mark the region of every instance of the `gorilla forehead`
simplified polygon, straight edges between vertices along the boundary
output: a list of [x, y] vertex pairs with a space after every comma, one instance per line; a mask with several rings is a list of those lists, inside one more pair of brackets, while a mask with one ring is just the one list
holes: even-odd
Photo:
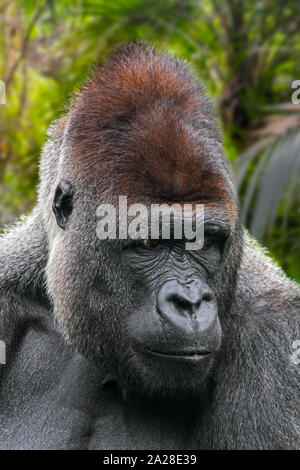
[[202, 86], [196, 81], [186, 64], [143, 44], [123, 47], [109, 57], [107, 61], [96, 68], [93, 75], [82, 88], [71, 106], [69, 113], [68, 138], [70, 148], [69, 161], [74, 176], [79, 175], [84, 184], [101, 180], [101, 193], [113, 189], [114, 194], [140, 195], [161, 199], [167, 194], [169, 200], [192, 198], [197, 201], [208, 198], [234, 206], [234, 195], [227, 166], [221, 145], [221, 141], [210, 103], [204, 95]]

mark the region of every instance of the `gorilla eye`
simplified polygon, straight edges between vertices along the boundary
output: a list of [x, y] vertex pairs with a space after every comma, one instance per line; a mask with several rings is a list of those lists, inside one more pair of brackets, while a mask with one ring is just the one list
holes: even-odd
[[71, 214], [73, 209], [73, 189], [71, 183], [63, 179], [56, 189], [54, 199], [52, 204], [52, 208], [55, 215], [58, 226], [64, 230]]
[[204, 243], [202, 249], [209, 251], [210, 250], [214, 248], [218, 249], [221, 253], [222, 253], [226, 241], [228, 237], [228, 234], [224, 232], [224, 234], [221, 230], [217, 232], [206, 232], [204, 238]]
[[203, 245], [203, 249], [209, 250], [210, 249], [215, 245], [218, 243], [218, 239], [217, 239], [216, 235], [212, 234], [205, 234], [204, 243]]
[[139, 245], [144, 248], [149, 249], [154, 248], [159, 245], [159, 240], [144, 239], [146, 240], [141, 240]]

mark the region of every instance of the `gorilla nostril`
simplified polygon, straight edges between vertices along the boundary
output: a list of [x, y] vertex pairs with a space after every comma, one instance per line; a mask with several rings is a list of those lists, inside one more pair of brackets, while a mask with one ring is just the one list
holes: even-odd
[[213, 297], [211, 293], [205, 293], [202, 298], [202, 301], [211, 302], [213, 299]]
[[202, 302], [210, 302], [213, 300], [213, 296], [210, 292], [205, 292], [201, 297], [196, 300], [192, 299], [185, 298], [185, 297], [175, 293], [171, 294], [167, 296], [166, 301], [174, 305], [177, 309], [179, 311], [185, 312], [188, 311], [192, 314], [195, 314], [196, 312], [200, 307]]
[[171, 295], [167, 298], [167, 301], [172, 303], [180, 309], [185, 310], [187, 310], [191, 308], [191, 302], [175, 294]]

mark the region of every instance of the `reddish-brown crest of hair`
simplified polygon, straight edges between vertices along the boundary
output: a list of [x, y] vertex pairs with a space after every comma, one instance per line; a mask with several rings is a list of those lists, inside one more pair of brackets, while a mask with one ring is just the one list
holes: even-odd
[[218, 203], [222, 202], [233, 210], [234, 205], [228, 169], [223, 155], [220, 137], [209, 102], [205, 96], [202, 87], [196, 80], [186, 64], [145, 44], [131, 44], [120, 48], [115, 52], [102, 64], [97, 67], [91, 77], [84, 85], [76, 97], [70, 109], [69, 141], [70, 158], [75, 170], [85, 182], [98, 182], [100, 191], [112, 192], [116, 195], [126, 195], [131, 199], [142, 201], [146, 198], [157, 201], [189, 201]]

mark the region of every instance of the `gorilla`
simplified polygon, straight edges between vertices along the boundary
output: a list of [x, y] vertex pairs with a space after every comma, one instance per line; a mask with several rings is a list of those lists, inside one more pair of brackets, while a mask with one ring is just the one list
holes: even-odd
[[[0, 241], [0, 338], [6, 352], [1, 364], [0, 449], [294, 449], [299, 448], [299, 371], [293, 348], [300, 338], [299, 325], [300, 296], [298, 286], [290, 281], [241, 226], [235, 190], [211, 104], [187, 64], [144, 43], [122, 45], [97, 66], [71, 102], [65, 114], [51, 128], [41, 157], [38, 201], [32, 212], [3, 234]], [[132, 204], [205, 204], [204, 243], [200, 250], [186, 250], [184, 240], [143, 238], [100, 239], [97, 235], [97, 209], [101, 203], [116, 206], [122, 194]]]

